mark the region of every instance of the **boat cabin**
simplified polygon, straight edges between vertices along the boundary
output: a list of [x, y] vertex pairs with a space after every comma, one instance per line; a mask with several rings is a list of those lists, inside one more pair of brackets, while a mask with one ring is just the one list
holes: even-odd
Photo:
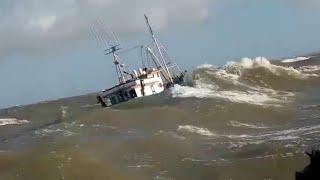
[[128, 80], [124, 83], [117, 85], [109, 89], [104, 90], [98, 97], [97, 96], [99, 102], [104, 106], [110, 106], [123, 102], [136, 98], [140, 97], [153, 95], [161, 92], [164, 91], [164, 85], [159, 71], [153, 68], [149, 69], [139, 69], [139, 72], [138, 72], [134, 70], [130, 75], [132, 78]]

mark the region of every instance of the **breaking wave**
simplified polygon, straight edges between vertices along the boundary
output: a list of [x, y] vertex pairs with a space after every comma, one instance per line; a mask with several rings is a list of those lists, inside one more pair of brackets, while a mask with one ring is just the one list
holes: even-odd
[[289, 59], [285, 59], [280, 62], [287, 63], [291, 63], [295, 62], [304, 61], [310, 59], [310, 57], [295, 57], [297, 58]]
[[[233, 74], [237, 74], [239, 78], [246, 75], [246, 74], [250, 74], [251, 71], [255, 73], [260, 71], [264, 73], [263, 74], [259, 74], [255, 77], [258, 77], [262, 75], [268, 76], [272, 75], [284, 78], [302, 79], [306, 79], [310, 77], [310, 74], [306, 74], [292, 67], [286, 67], [272, 64], [269, 60], [263, 57], [258, 57], [253, 59], [247, 58], [242, 58], [239, 62], [235, 62], [233, 61], [226, 64], [228, 65], [224, 66], [224, 68], [227, 72]], [[259, 71], [254, 71], [254, 70], [258, 70]]]
[[180, 132], [200, 135], [206, 137], [210, 139], [220, 139], [222, 144], [229, 144], [231, 149], [236, 147], [239, 148], [243, 147], [247, 145], [268, 143], [273, 142], [283, 142], [285, 147], [300, 146], [304, 145], [303, 143], [315, 141], [313, 142], [318, 142], [316, 138], [310, 139], [311, 134], [313, 136], [319, 137], [319, 133], [320, 125], [300, 127], [288, 129], [277, 130], [273, 130], [262, 132], [257, 132], [249, 134], [234, 134], [214, 133], [208, 129], [203, 127], [199, 127], [191, 125], [180, 125], [177, 130], [177, 132]]
[[236, 121], [230, 121], [229, 124], [230, 126], [235, 127], [240, 127], [254, 129], [266, 129], [271, 128], [263, 125], [259, 125], [249, 124], [243, 123]]
[[221, 99], [237, 103], [246, 103], [256, 105], [276, 106], [280, 106], [281, 100], [274, 97], [269, 96], [266, 94], [255, 91], [250, 91], [244, 92], [236, 90], [232, 91], [217, 91], [212, 89], [206, 88], [199, 86], [194, 87], [182, 86], [177, 85], [172, 89], [173, 97], [180, 97], [184, 98], [186, 97], [207, 98], [212, 98]]
[[5, 119], [0, 119], [0, 126], [9, 125], [16, 125], [28, 123], [30, 122], [27, 120], [21, 120], [14, 118], [7, 118]]
[[298, 68], [298, 70], [304, 73], [307, 73], [320, 71], [320, 66], [318, 65], [310, 65], [308, 66], [303, 66]]
[[183, 132], [187, 132], [201, 135], [206, 136], [210, 136], [208, 137], [215, 136], [215, 134], [206, 128], [196, 127], [198, 126], [186, 125], [182, 125], [178, 127], [177, 131]]
[[171, 91], [173, 97], [178, 98], [194, 97], [199, 98], [211, 98], [224, 100], [237, 103], [244, 103], [265, 106], [282, 106], [287, 103], [292, 101], [296, 91], [302, 88], [309, 83], [313, 83], [311, 79], [320, 76], [316, 74], [305, 73], [306, 70], [296, 69], [292, 67], [285, 67], [272, 64], [269, 60], [263, 57], [258, 57], [254, 59], [244, 58], [237, 62], [229, 62], [224, 66], [219, 68], [213, 65], [205, 64], [198, 66], [194, 72], [193, 70], [192, 78], [188, 79], [188, 86], [175, 86]]

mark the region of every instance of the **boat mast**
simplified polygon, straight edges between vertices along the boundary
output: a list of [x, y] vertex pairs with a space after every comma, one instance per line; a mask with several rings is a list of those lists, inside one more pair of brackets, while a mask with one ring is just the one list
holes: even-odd
[[96, 40], [98, 44], [98, 45], [102, 46], [103, 50], [105, 51], [105, 55], [107, 55], [112, 54], [113, 62], [115, 66], [116, 71], [119, 84], [125, 83], [126, 81], [125, 75], [124, 73], [125, 69], [124, 68], [124, 64], [122, 63], [122, 59], [118, 56], [117, 52], [122, 48], [118, 47], [120, 46], [119, 40], [116, 34], [105, 26], [103, 22], [99, 20], [96, 20], [91, 26], [91, 31]]
[[168, 68], [164, 57], [158, 42], [156, 38], [155, 37], [154, 33], [150, 24], [147, 16], [145, 15], [144, 14], [146, 22], [146, 23], [148, 27], [150, 33], [155, 46], [156, 46], [157, 49], [160, 56], [160, 58], [161, 64], [160, 64], [166, 73], [168, 77], [170, 82], [173, 83], [173, 80], [170, 72]]
[[115, 66], [118, 78], [119, 84], [125, 83], [126, 82], [125, 77], [123, 71], [123, 66], [124, 66], [121, 62], [121, 60], [119, 56], [118, 56], [116, 52], [119, 50], [120, 50], [119, 45], [115, 45], [110, 48], [105, 50], [106, 51], [106, 55], [111, 54], [112, 54], [113, 58], [113, 62]]

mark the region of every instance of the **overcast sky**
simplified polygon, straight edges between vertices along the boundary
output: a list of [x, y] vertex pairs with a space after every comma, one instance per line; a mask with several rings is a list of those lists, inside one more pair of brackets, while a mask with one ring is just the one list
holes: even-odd
[[152, 21], [160, 29], [166, 28], [171, 24], [176, 23], [177, 25], [201, 22], [208, 18], [209, 4], [208, 0], [163, 0], [159, 1], [141, 0], [23, 0], [2, 0], [0, 3], [0, 40], [0, 55], [10, 55], [17, 52], [30, 53], [43, 53], [44, 50], [50, 49], [54, 51], [58, 49], [63, 44], [70, 45], [86, 39], [88, 36], [89, 25], [98, 18], [102, 19], [106, 23], [119, 33], [126, 33], [139, 32], [145, 29], [143, 17], [144, 13], [149, 14]]
[[24, 104], [43, 100], [76, 95], [99, 90], [115, 83], [112, 63], [97, 47], [90, 33], [90, 26], [94, 20], [100, 19], [119, 34], [123, 46], [129, 46], [149, 41], [143, 17], [144, 13], [148, 14], [152, 25], [161, 39], [167, 46], [171, 55], [175, 58], [177, 62], [190, 70], [195, 66], [204, 63], [208, 63], [222, 65], [227, 61], [239, 59], [243, 57], [265, 56], [271, 58], [299, 55], [320, 50], [320, 0], [157, 0], [58, 0], [0, 0], [0, 108], [18, 104]]
[[[228, 17], [229, 19], [223, 18], [228, 16], [225, 12], [239, 16], [252, 16], [244, 20], [249, 22], [252, 29], [258, 28], [254, 22], [259, 21], [263, 22], [268, 29], [277, 29], [281, 32], [284, 28], [311, 28], [312, 23], [308, 23], [308, 21], [317, 21], [319, 13], [315, 12], [320, 10], [320, 1], [316, 0], [205, 0], [97, 0], [1, 0], [0, 5], [0, 57], [18, 54], [41, 54], [53, 52], [58, 53], [62, 48], [69, 47], [73, 47], [79, 43], [85, 43], [88, 39], [89, 27], [92, 22], [98, 18], [103, 20], [107, 25], [113, 28], [116, 32], [126, 34], [134, 33], [144, 31], [145, 27], [142, 17], [144, 13], [148, 14], [158, 30], [175, 28], [171, 26], [191, 25], [198, 25], [211, 20], [212, 26], [218, 25], [225, 21], [239, 25], [243, 22], [237, 22], [237, 17]], [[274, 26], [281, 25], [276, 18], [280, 18], [286, 26]], [[226, 31], [231, 30], [237, 34], [237, 27], [232, 27], [233, 29], [225, 29]], [[231, 13], [234, 9], [241, 14]], [[298, 36], [306, 35], [303, 30]], [[279, 8], [283, 12], [279, 15]], [[261, 29], [255, 29], [255, 31], [261, 31]], [[233, 6], [238, 6], [237, 10]], [[317, 34], [308, 34], [310, 36]], [[244, 14], [247, 10], [248, 14]], [[296, 21], [296, 23], [289, 22]]]

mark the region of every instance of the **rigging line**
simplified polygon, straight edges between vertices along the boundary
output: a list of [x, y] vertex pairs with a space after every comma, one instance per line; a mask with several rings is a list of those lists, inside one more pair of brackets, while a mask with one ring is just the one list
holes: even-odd
[[117, 45], [120, 44], [120, 41], [116, 33], [112, 31], [112, 33], [115, 39]]
[[144, 46], [142, 51], [143, 55], [146, 65], [146, 67], [150, 67], [148, 66], [152, 63], [149, 63], [150, 56], [149, 55], [146, 49], [148, 47]]
[[172, 64], [173, 63], [175, 65], [179, 72], [182, 72], [180, 67], [178, 65], [168, 53], [168, 52], [165, 46], [160, 42], [161, 47], [163, 50], [165, 54], [166, 54]]
[[124, 63], [123, 59], [119, 56], [119, 53], [115, 54], [115, 55], [118, 61], [121, 66], [121, 69], [122, 67], [123, 71], [127, 71], [126, 67], [127, 68], [131, 69], [130, 68], [130, 66]]
[[111, 29], [107, 28], [103, 21], [100, 18], [99, 20], [99, 25], [101, 29], [103, 32], [103, 36], [107, 42], [108, 42], [109, 46], [114, 46], [119, 45], [119, 40], [116, 34], [117, 33], [114, 33]]
[[142, 44], [140, 47], [140, 54], [142, 63], [142, 67], [145, 68], [146, 68], [145, 58], [144, 55], [143, 51], [144, 47]]
[[99, 44], [101, 45], [102, 43], [101, 39], [99, 35], [99, 31], [98, 33], [96, 22], [94, 22], [92, 26], [92, 29], [97, 39]]
[[105, 49], [105, 47], [103, 43], [101, 41], [100, 37], [98, 35], [98, 31], [97, 33], [96, 26], [95, 28], [93, 24], [91, 27], [91, 31], [93, 35], [93, 36], [95, 39], [99, 48], [104, 49]]
[[97, 24], [96, 22], [93, 26], [93, 30], [95, 31], [95, 34], [98, 40], [98, 43], [103, 47], [101, 48], [106, 49], [108, 46], [105, 42], [102, 36], [101, 37], [101, 33]]
[[97, 19], [96, 23], [97, 29], [98, 29], [100, 34], [103, 39], [105, 39], [105, 31], [104, 26], [101, 20], [99, 19]]
[[149, 52], [144, 51], [145, 53], [146, 61], [148, 65], [149, 66], [153, 66], [152, 63], [151, 59], [150, 61], [151, 58], [149, 54], [147, 53]]
[[118, 54], [121, 54], [129, 52], [136, 49], [140, 47], [142, 45], [136, 45], [136, 46], [126, 49], [122, 51], [118, 52]]
[[104, 44], [105, 42], [106, 48], [106, 49], [111, 47], [113, 45], [111, 45], [112, 43], [109, 39], [106, 34], [106, 30], [105, 32], [102, 22], [99, 20], [97, 20], [97, 26], [98, 32], [103, 42]]
[[[163, 68], [158, 59], [151, 49], [149, 47], [145, 48], [147, 49], [147, 51], [151, 57], [151, 58], [156, 66], [159, 71], [160, 69], [160, 72], [166, 81], [167, 80], [169, 82], [171, 82], [171, 80], [170, 80], [168, 80], [166, 76], [168, 76], [169, 78], [170, 79], [170, 78], [170, 76], [169, 76], [167, 71], [164, 69]], [[163, 70], [165, 73], [164, 75]], [[158, 62], [159, 64], [156, 63]]]
[[[94, 31], [92, 25], [90, 25], [89, 30], [90, 28], [90, 32], [91, 38], [93, 38], [96, 42], [98, 46], [99, 46], [99, 44]], [[101, 47], [99, 47], [99, 48], [100, 48]]]
[[102, 44], [103, 44], [105, 49], [111, 48], [110, 47], [111, 45], [107, 38], [101, 21], [97, 20], [96, 24], [95, 24], [97, 32], [98, 35], [100, 39]]

